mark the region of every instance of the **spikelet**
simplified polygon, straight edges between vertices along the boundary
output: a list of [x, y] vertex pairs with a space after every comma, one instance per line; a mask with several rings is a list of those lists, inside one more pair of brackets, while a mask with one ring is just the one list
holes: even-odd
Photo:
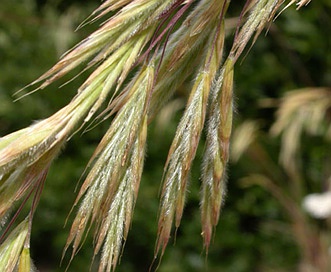
[[[38, 122], [29, 127], [8, 135], [0, 139], [0, 219], [4, 217], [6, 213], [13, 203], [23, 197], [34, 185], [41, 178], [46, 176], [47, 170], [67, 140], [83, 122], [88, 122], [105, 100], [112, 89], [115, 85], [120, 86], [126, 77], [136, 61], [139, 54], [150, 38], [153, 32], [153, 27], [141, 31], [139, 36], [135, 36], [131, 40], [126, 42], [100, 65], [81, 86], [77, 95], [68, 105], [47, 119]], [[45, 80], [40, 88], [44, 87], [70, 70], [72, 65], [77, 61], [82, 62], [81, 56], [87, 57], [95, 51], [90, 52], [91, 48], [87, 45], [80, 45], [65, 57], [48, 72], [32, 84]], [[84, 42], [88, 43], [97, 43], [99, 35], [93, 35]], [[101, 50], [99, 43], [98, 50]], [[84, 47], [87, 51], [83, 50]]]
[[213, 87], [211, 95], [211, 108], [208, 121], [206, 145], [203, 161], [202, 178], [202, 196], [201, 207], [202, 229], [202, 234], [204, 241], [204, 245], [207, 251], [209, 247], [212, 235], [213, 228], [217, 225], [219, 218], [221, 205], [225, 194], [225, 189], [226, 167], [229, 156], [229, 144], [232, 128], [233, 102], [233, 63], [232, 59], [228, 59], [224, 65], [222, 72]]
[[252, 120], [248, 120], [241, 123], [238, 127], [237, 125], [236, 129], [233, 134], [231, 141], [231, 150], [230, 155], [232, 163], [233, 162], [237, 162], [248, 149], [256, 140], [259, 134], [259, 125], [257, 121]]
[[287, 171], [293, 174], [298, 171], [296, 163], [300, 149], [300, 138], [304, 132], [306, 132], [311, 135], [323, 135], [324, 132], [330, 140], [330, 132], [328, 136], [328, 131], [331, 131], [331, 126], [325, 122], [325, 118], [331, 107], [331, 88], [305, 88], [303, 89], [295, 90], [287, 93], [282, 99], [277, 113], [277, 117], [276, 121], [271, 128], [271, 135], [276, 136], [282, 134], [282, 147], [280, 153], [280, 162]]
[[203, 64], [204, 60], [200, 56], [204, 56], [204, 52], [206, 52], [211, 44], [210, 37], [214, 37], [213, 31], [219, 23], [220, 15], [229, 2], [224, 0], [218, 1], [214, 1], [204, 0], [199, 2], [193, 10], [181, 25], [179, 29], [170, 36], [158, 74], [158, 78], [152, 98], [150, 108], [151, 119], [159, 112], [161, 108], [181, 85]]
[[173, 142], [170, 149], [165, 167], [160, 209], [158, 233], [157, 252], [162, 246], [162, 255], [169, 239], [173, 220], [175, 216], [175, 225], [178, 229], [183, 211], [187, 184], [189, 176], [189, 172], [193, 158], [194, 158], [203, 126], [205, 114], [205, 107], [209, 89], [210, 79], [208, 73], [200, 73], [197, 77], [190, 96], [187, 108], [179, 125]]
[[[136, 82], [130, 85], [122, 106], [109, 129], [97, 148], [89, 165], [93, 165], [78, 195], [75, 205], [84, 196], [75, 219], [72, 225], [65, 249], [72, 243], [73, 249], [72, 256], [77, 252], [83, 236], [91, 222], [96, 224], [95, 243], [95, 255], [103, 248], [99, 271], [110, 271], [116, 267], [121, 250], [122, 243], [126, 238], [130, 224], [134, 205], [137, 196], [143, 165], [144, 152], [147, 130], [147, 114], [146, 107], [153, 87], [154, 77], [154, 65], [142, 67]], [[118, 103], [123, 103], [120, 99]]]
[[282, 0], [262, 0], [258, 1], [247, 1], [246, 5], [243, 11], [242, 10], [242, 15], [250, 11], [250, 14], [243, 26], [239, 30], [239, 24], [237, 31], [234, 42], [230, 51], [230, 55], [233, 59], [235, 63], [239, 57], [242, 53], [244, 49], [255, 32], [252, 44], [253, 45], [263, 29], [267, 24], [271, 22], [274, 17], [276, 12], [284, 1]]
[[[13, 272], [17, 266], [19, 262], [21, 255], [21, 259], [31, 258], [28, 256], [26, 256], [27, 253], [24, 247], [24, 245], [28, 236], [29, 227], [29, 223], [28, 219], [26, 219], [18, 225], [0, 246], [0, 271]], [[20, 270], [23, 272], [31, 271], [30, 270]], [[21, 267], [25, 265], [21, 264], [18, 266]]]
[[101, 27], [63, 56], [61, 60], [48, 71], [31, 84], [32, 85], [43, 82], [40, 88], [44, 88], [48, 85], [64, 75], [79, 65], [89, 60], [87, 68], [104, 61], [112, 54], [116, 54], [116, 50], [120, 49], [120, 47], [130, 40], [132, 41], [148, 28], [152, 32], [165, 10], [169, 9], [173, 5], [173, 0], [162, 1], [150, 0], [137, 0], [135, 1], [128, 1], [116, 4], [112, 1], [107, 1], [96, 10], [93, 16], [96, 15], [95, 19], [99, 19], [96, 14], [101, 13], [103, 15], [102, 9], [107, 12], [114, 11], [118, 8], [121, 8], [111, 19], [104, 23]]
[[224, 29], [215, 28], [212, 36], [210, 36], [208, 50], [205, 54], [205, 60], [196, 78], [189, 97], [185, 111], [177, 129], [174, 139], [170, 148], [164, 171], [163, 184], [161, 195], [160, 211], [158, 225], [158, 235], [155, 254], [155, 259], [161, 249], [161, 256], [162, 256], [169, 240], [173, 222], [175, 220], [175, 228], [179, 227], [183, 212], [185, 201], [190, 169], [196, 152], [205, 120], [208, 98], [211, 84], [219, 65], [222, 53], [224, 38]]
[[86, 96], [78, 97], [71, 102], [66, 106], [50, 117], [36, 123], [31, 126], [8, 135], [0, 139], [0, 219], [4, 216], [6, 212], [13, 203], [23, 197], [27, 191], [32, 189], [34, 184], [41, 179], [45, 179], [49, 166], [56, 157], [67, 140], [72, 134], [77, 126], [84, 118], [93, 104], [95, 103], [101, 90], [97, 89], [90, 93], [90, 96]]

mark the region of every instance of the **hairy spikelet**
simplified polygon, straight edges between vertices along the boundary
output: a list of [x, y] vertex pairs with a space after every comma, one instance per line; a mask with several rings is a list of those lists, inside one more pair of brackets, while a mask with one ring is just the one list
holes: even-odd
[[202, 63], [201, 58], [196, 56], [204, 56], [210, 45], [210, 37], [215, 37], [213, 32], [219, 23], [219, 17], [228, 1], [212, 1], [204, 0], [199, 2], [199, 3], [185, 20], [177, 31], [171, 35], [164, 53], [164, 56], [158, 73], [158, 77], [150, 106], [151, 117], [154, 117], [159, 111], [164, 104], [183, 83], [185, 81], [194, 73], [197, 67], [201, 67]]
[[125, 2], [121, 4], [114, 5], [110, 2], [106, 2], [95, 12], [97, 13], [106, 8], [110, 8], [107, 12], [115, 10], [115, 8], [122, 7], [114, 16], [88, 37], [67, 53], [63, 57], [53, 68], [36, 80], [33, 84], [45, 81], [41, 86], [41, 88], [45, 87], [55, 80], [61, 77], [85, 61], [92, 58], [87, 65], [87, 68], [104, 61], [111, 55], [116, 55], [117, 50], [129, 40], [133, 41], [135, 38], [140, 37], [141, 33], [150, 27], [154, 30], [157, 20], [161, 17], [165, 10], [169, 9], [174, 1], [163, 1], [147, 0], [143, 1], [137, 0], [135, 1]]
[[[158, 229], [158, 239], [156, 247], [155, 258], [160, 250], [162, 256], [169, 240], [173, 221], [175, 221], [175, 228], [179, 227], [184, 207], [188, 181], [191, 165], [196, 153], [202, 130], [204, 125], [207, 107], [207, 102], [212, 81], [218, 68], [222, 54], [224, 35], [223, 28], [217, 27], [214, 31], [209, 40], [210, 45], [208, 50], [205, 55], [205, 61], [195, 80], [187, 105], [186, 109], [178, 126], [175, 137], [170, 149], [165, 167], [163, 182], [163, 188], [161, 194], [161, 199]], [[224, 6], [227, 3], [223, 2]]]
[[253, 40], [253, 44], [263, 29], [267, 24], [271, 22], [276, 12], [284, 1], [282, 0], [262, 0], [258, 1], [253, 1], [248, 5], [244, 6], [247, 7], [242, 11], [242, 15], [250, 11], [250, 15], [244, 24], [240, 29], [238, 28], [236, 35], [230, 54], [233, 58], [235, 62], [242, 53], [255, 31], [256, 32]]
[[121, 182], [114, 198], [111, 202], [110, 208], [106, 217], [103, 222], [97, 237], [97, 242], [95, 250], [96, 255], [99, 249], [105, 238], [99, 271], [111, 271], [111, 269], [116, 267], [121, 251], [122, 242], [127, 238], [133, 212], [134, 205], [137, 197], [142, 170], [146, 136], [147, 122], [146, 118], [145, 118], [136, 140], [132, 148], [132, 153], [128, 167]]
[[[26, 219], [17, 226], [0, 246], [0, 271], [13, 272], [17, 266], [19, 262], [20, 256], [25, 260], [26, 251], [24, 251], [24, 244], [28, 235], [29, 221]], [[23, 270], [22, 271], [26, 272], [31, 270]], [[26, 257], [30, 258], [29, 256]]]
[[207, 129], [207, 134], [206, 147], [204, 157], [202, 175], [202, 198], [201, 205], [202, 227], [202, 235], [204, 239], [204, 244], [207, 250], [210, 244], [212, 233], [212, 229], [217, 225], [221, 206], [225, 192], [225, 175], [226, 167], [229, 156], [229, 144], [232, 128], [233, 100], [233, 63], [231, 59], [228, 59], [219, 77], [213, 87], [211, 95], [211, 109]]
[[85, 195], [72, 226], [66, 248], [73, 242], [73, 255], [76, 253], [84, 233], [90, 222], [95, 222], [97, 226], [95, 254], [97, 254], [104, 242], [104, 247], [102, 256], [102, 260], [99, 271], [110, 271], [112, 267], [116, 266], [120, 251], [122, 240], [126, 238], [132, 215], [132, 210], [137, 196], [143, 163], [147, 121], [146, 108], [153, 86], [154, 76], [154, 65], [143, 67], [135, 83], [129, 87], [129, 91], [126, 93], [125, 102], [116, 116], [111, 126], [96, 150], [91, 160], [92, 167], [85, 181], [82, 186], [75, 203], [76, 205], [80, 198]]
[[0, 196], [2, 200], [0, 204], [0, 218], [4, 216], [9, 207], [16, 201], [25, 195], [27, 191], [32, 189], [37, 181], [45, 178], [48, 168], [74, 130], [87, 114], [89, 109], [94, 103], [98, 97], [100, 89], [93, 92], [88, 97], [84, 95], [75, 99], [65, 107], [47, 119], [38, 122], [29, 127], [10, 134], [0, 139]]
[[200, 73], [197, 77], [184, 115], [178, 127], [174, 141], [171, 146], [165, 168], [163, 187], [161, 195], [161, 199], [158, 234], [157, 252], [162, 246], [162, 254], [169, 239], [173, 219], [175, 216], [175, 226], [179, 226], [184, 206], [186, 192], [186, 188], [189, 176], [189, 172], [193, 158], [194, 158], [203, 126], [205, 114], [205, 101], [207, 97], [209, 89], [210, 79], [208, 73]]

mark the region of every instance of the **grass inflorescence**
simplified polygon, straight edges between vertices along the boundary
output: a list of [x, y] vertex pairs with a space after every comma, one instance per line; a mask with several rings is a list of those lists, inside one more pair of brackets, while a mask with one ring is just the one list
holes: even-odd
[[[1, 226], [5, 225], [13, 205], [19, 201], [25, 203], [27, 198], [34, 195], [34, 206], [30, 215], [7, 236], [3, 234], [0, 249], [0, 271], [13, 271], [18, 264], [21, 271], [30, 271], [29, 240], [33, 216], [49, 167], [66, 143], [78, 129], [95, 118], [100, 119], [112, 118], [109, 128], [93, 154], [88, 166], [85, 180], [82, 184], [73, 208], [77, 206], [77, 212], [70, 231], [65, 250], [72, 246], [71, 260], [78, 251], [90, 229], [94, 229], [94, 256], [101, 252], [99, 271], [113, 271], [117, 265], [129, 230], [143, 170], [148, 126], [163, 106], [183, 83], [193, 79], [187, 104], [172, 142], [164, 169], [161, 192], [155, 258], [164, 253], [174, 227], [180, 226], [188, 190], [191, 168], [202, 134], [206, 129], [206, 143], [201, 172], [201, 211], [202, 235], [206, 252], [210, 246], [213, 230], [217, 225], [226, 189], [226, 173], [232, 128], [233, 106], [233, 76], [236, 63], [253, 36], [253, 45], [258, 36], [284, 7], [296, 3], [301, 7], [310, 1], [247, 0], [238, 19], [238, 25], [230, 52], [224, 51], [225, 29], [227, 22], [227, 11], [231, 4], [230, 0], [168, 0], [164, 1], [150, 0], [118, 1], [106, 0], [82, 25], [99, 20], [108, 14], [114, 14], [93, 33], [67, 53], [47, 72], [29, 85], [38, 87], [33, 91], [44, 88], [83, 63], [92, 71], [69, 104], [51, 116], [28, 127], [0, 138], [0, 212]], [[100, 115], [95, 114], [104, 109]], [[9, 229], [13, 221], [9, 221]]]

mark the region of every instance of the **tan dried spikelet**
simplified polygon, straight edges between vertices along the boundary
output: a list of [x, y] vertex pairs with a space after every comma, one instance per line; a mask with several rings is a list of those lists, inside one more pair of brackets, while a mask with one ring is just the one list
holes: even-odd
[[245, 153], [251, 144], [255, 141], [258, 136], [258, 134], [259, 126], [257, 122], [253, 120], [248, 120], [236, 127], [236, 128], [231, 139], [231, 149], [230, 156], [231, 154], [231, 159], [233, 162], [237, 162], [241, 156]]
[[293, 173], [298, 170], [296, 167], [297, 156], [300, 149], [300, 138], [304, 132], [313, 135], [319, 135], [323, 133], [323, 131], [331, 130], [331, 126], [327, 126], [325, 121], [327, 114], [331, 107], [331, 92], [330, 88], [305, 88], [289, 92], [284, 96], [277, 112], [277, 117], [276, 121], [271, 128], [271, 135], [276, 136], [282, 134], [282, 146], [280, 154], [280, 161], [284, 168]]

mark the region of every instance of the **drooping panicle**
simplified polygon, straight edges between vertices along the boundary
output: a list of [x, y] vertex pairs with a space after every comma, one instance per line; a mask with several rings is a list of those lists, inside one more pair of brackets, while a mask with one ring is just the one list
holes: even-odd
[[[68, 140], [93, 117], [112, 120], [110, 126], [94, 152], [87, 167], [88, 172], [74, 204], [78, 211], [71, 228], [64, 252], [72, 245], [72, 260], [90, 229], [94, 228], [94, 257], [100, 253], [99, 272], [114, 270], [119, 261], [123, 245], [127, 238], [140, 183], [144, 162], [147, 133], [147, 126], [176, 91], [189, 87], [188, 101], [169, 151], [163, 174], [156, 246], [154, 256], [163, 255], [173, 227], [178, 228], [182, 218], [192, 166], [204, 127], [206, 127], [206, 139], [201, 178], [201, 216], [204, 247], [208, 250], [214, 229], [218, 222], [226, 188], [226, 173], [232, 129], [233, 107], [233, 80], [234, 66], [251, 40], [253, 44], [266, 26], [272, 21], [284, 3], [285, 9], [296, 2], [299, 9], [311, 0], [247, 0], [243, 6], [232, 46], [224, 63], [222, 59], [225, 34], [225, 16], [231, 0], [131, 0], [105, 0], [82, 25], [94, 22], [105, 16], [110, 15], [97, 30], [69, 51], [48, 71], [28, 86], [38, 86], [32, 92], [44, 88], [79, 66], [84, 65], [82, 72], [91, 71], [90, 75], [78, 89], [76, 96], [64, 107], [48, 118], [37, 122], [26, 128], [0, 138], [0, 228], [6, 227], [0, 242], [0, 271], [13, 271], [17, 266], [20, 271], [30, 271], [29, 238], [31, 233], [32, 217], [35, 210], [50, 166]], [[282, 152], [282, 161], [288, 168], [298, 146], [293, 145], [294, 133], [305, 128], [314, 132], [321, 117], [317, 110], [326, 112], [330, 102], [324, 97], [330, 94], [328, 89], [314, 92], [316, 106], [308, 107], [314, 126], [309, 127], [303, 117], [285, 102], [281, 108], [278, 120], [272, 130], [277, 135], [287, 127], [288, 133], [282, 137], [287, 147], [291, 144], [292, 148]], [[24, 221], [13, 230], [12, 234], [6, 237], [19, 213], [34, 193], [28, 222]], [[21, 201], [20, 205], [12, 220], [7, 225], [7, 218], [13, 206]], [[297, 117], [295, 124], [286, 122], [289, 115]], [[296, 99], [303, 94], [297, 93]]]

